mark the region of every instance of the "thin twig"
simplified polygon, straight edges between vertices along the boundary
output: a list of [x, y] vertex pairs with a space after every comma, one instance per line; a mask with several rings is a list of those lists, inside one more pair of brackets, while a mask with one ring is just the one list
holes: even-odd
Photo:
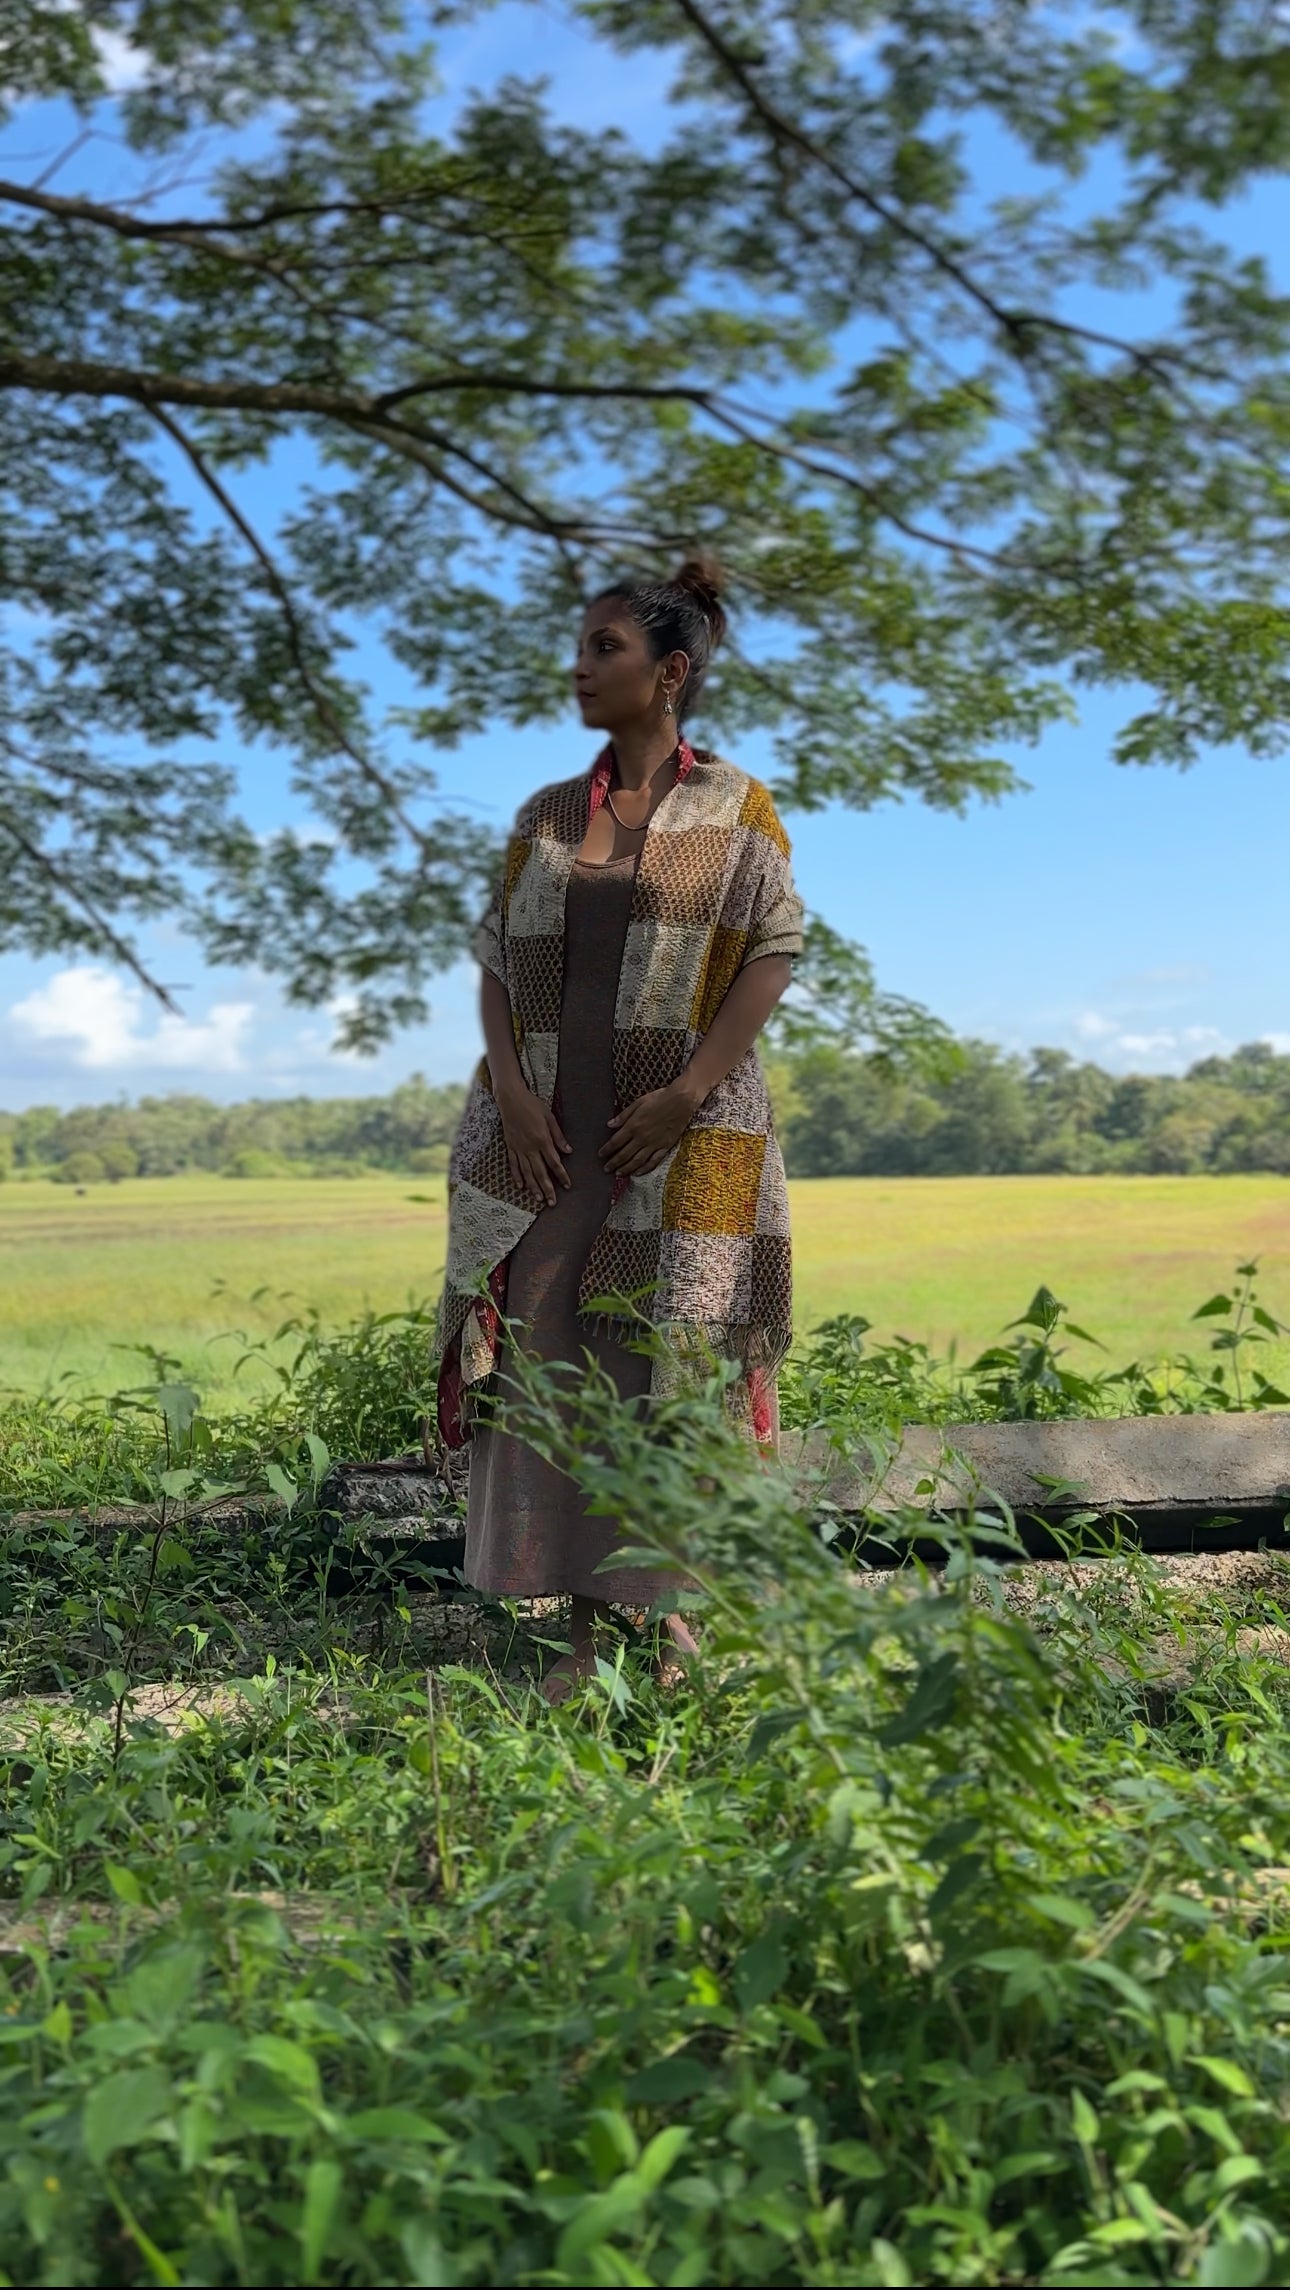
[[[675, 6], [736, 86], [776, 143], [790, 145], [830, 175], [833, 180], [883, 225], [922, 253], [936, 269], [988, 315], [998, 329], [1011, 340], [1021, 362], [1028, 362], [1029, 336], [1041, 331], [1052, 331], [1117, 350], [1148, 369], [1159, 373], [1163, 359], [1188, 364], [1181, 353], [1143, 349], [1132, 343], [1042, 312], [1010, 310], [1002, 304], [944, 247], [846, 168], [835, 156], [766, 97], [747, 66], [695, 0], [674, 0]], [[1223, 378], [1198, 367], [1209, 379]]]
[[171, 1015], [182, 1018], [183, 1013], [166, 988], [152, 977], [129, 944], [102, 915], [93, 899], [36, 843], [5, 814], [0, 811], [0, 830], [53, 883], [82, 909], [118, 962], [135, 976], [140, 985]]
[[316, 679], [308, 660], [303, 632], [291, 594], [269, 551], [179, 423], [157, 405], [148, 408], [154, 420], [183, 451], [197, 475], [255, 556], [283, 616], [292, 658], [322, 727], [388, 803], [392, 815], [425, 856], [432, 850], [432, 839], [409, 817], [393, 782], [351, 738], [329, 694]]

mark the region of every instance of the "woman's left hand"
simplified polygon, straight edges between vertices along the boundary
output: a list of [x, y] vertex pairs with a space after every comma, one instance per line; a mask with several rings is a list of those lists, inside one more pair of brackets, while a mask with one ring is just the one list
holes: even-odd
[[681, 1081], [642, 1095], [609, 1121], [610, 1139], [600, 1150], [601, 1161], [613, 1175], [636, 1176], [646, 1174], [657, 1168], [678, 1142], [696, 1112], [697, 1100]]

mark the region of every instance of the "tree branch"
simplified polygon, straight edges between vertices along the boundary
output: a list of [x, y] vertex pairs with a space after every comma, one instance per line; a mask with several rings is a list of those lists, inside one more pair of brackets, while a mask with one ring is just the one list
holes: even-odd
[[917, 247], [933, 264], [991, 317], [1000, 330], [1011, 333], [1015, 320], [960, 264], [934, 241], [856, 177], [763, 94], [749, 70], [695, 0], [674, 0], [675, 6], [736, 86], [777, 143], [790, 145], [826, 171], [855, 200], [893, 232]]
[[[880, 489], [845, 469], [819, 461], [791, 443], [748, 425], [749, 415], [702, 386], [535, 379], [518, 373], [473, 371], [427, 376], [398, 390], [370, 396], [321, 383], [227, 381], [8, 351], [0, 351], [0, 388], [23, 388], [47, 395], [126, 399], [157, 415], [160, 406], [257, 413], [271, 418], [296, 415], [333, 421], [388, 447], [430, 472], [468, 506], [489, 517], [519, 525], [554, 542], [595, 539], [603, 527], [577, 518], [555, 518], [459, 442], [426, 425], [396, 419], [392, 409], [417, 397], [477, 392], [538, 398], [685, 402], [763, 451], [863, 495], [884, 520], [917, 542], [990, 563], [1017, 565], [1024, 561], [915, 526], [884, 499]], [[511, 500], [521, 514], [504, 519], [500, 507], [452, 477], [442, 464], [444, 455], [463, 461]]]
[[85, 222], [128, 239], [193, 247], [207, 256], [212, 254], [262, 270], [270, 266], [262, 253], [217, 235], [233, 228], [224, 218], [210, 224], [204, 233], [190, 223], [152, 221], [82, 197], [62, 196], [0, 178], [0, 202], [24, 207], [63, 221]]
[[708, 394], [692, 386], [541, 380], [520, 373], [469, 371], [427, 376], [404, 391], [369, 396], [324, 384], [304, 382], [256, 383], [240, 380], [223, 381], [133, 368], [85, 359], [64, 359], [6, 349], [0, 352], [0, 388], [25, 388], [48, 395], [126, 398], [149, 408], [159, 403], [213, 410], [243, 410], [267, 414], [304, 414], [349, 421], [387, 421], [391, 398], [424, 394], [477, 391], [538, 397], [676, 401], [705, 405]]
[[335, 745], [351, 760], [388, 805], [390, 811], [423, 857], [430, 857], [433, 840], [410, 818], [392, 781], [351, 738], [328, 692], [316, 679], [308, 659], [304, 634], [291, 594], [270, 553], [181, 425], [158, 406], [148, 408], [154, 420], [181, 449], [201, 482], [257, 560], [284, 619], [291, 656], [318, 720]]
[[[695, 0], [674, 0], [675, 6], [736, 86], [777, 145], [790, 145], [830, 175], [835, 182], [887, 228], [923, 253], [935, 268], [987, 314], [997, 328], [1011, 340], [1020, 363], [1027, 364], [1033, 336], [1046, 330], [1115, 350], [1162, 378], [1167, 363], [1188, 364], [1184, 356], [1161, 349], [1145, 350], [1130, 342], [1043, 312], [1010, 310], [996, 300], [953, 255], [862, 181], [764, 95], [746, 65]], [[1223, 377], [1199, 366], [1192, 369], [1212, 380]]]
[[89, 895], [69, 876], [46, 851], [16, 825], [8, 813], [0, 811], [0, 831], [56, 887], [82, 909], [118, 962], [135, 976], [139, 983], [171, 1016], [182, 1017], [183, 1013], [167, 989], [151, 976], [130, 945], [108, 922]]
[[470, 182], [405, 189], [391, 196], [357, 200], [286, 203], [252, 215], [150, 219], [127, 208], [116, 208], [82, 197], [63, 197], [5, 179], [0, 180], [0, 200], [91, 224], [134, 239], [201, 244], [223, 233], [271, 228], [286, 220], [399, 213], [405, 206], [456, 196], [473, 187]]
[[878, 516], [913, 541], [951, 554], [1010, 569], [1038, 570], [1033, 561], [957, 539], [953, 535], [938, 533], [916, 525], [884, 501], [881, 490], [850, 471], [827, 463], [791, 444], [757, 431], [740, 411], [717, 400], [709, 408], [713, 419], [743, 440], [776, 457], [855, 492], [873, 508]]

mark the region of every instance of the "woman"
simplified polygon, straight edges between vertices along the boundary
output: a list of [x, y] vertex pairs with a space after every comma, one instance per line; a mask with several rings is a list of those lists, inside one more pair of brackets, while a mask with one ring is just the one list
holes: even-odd
[[[791, 1338], [791, 1269], [786, 1184], [755, 1041], [788, 984], [802, 929], [786, 840], [766, 789], [735, 766], [690, 747], [680, 732], [726, 627], [713, 568], [688, 561], [671, 582], [630, 584], [604, 592], [585, 611], [573, 681], [583, 722], [610, 735], [592, 770], [544, 789], [520, 809], [495, 897], [477, 935], [485, 1050], [454, 1143], [449, 1172], [449, 1245], [441, 1319], [440, 1432], [448, 1446], [472, 1437], [465, 1576], [478, 1589], [503, 1596], [572, 1595], [571, 1650], [543, 1682], [549, 1699], [561, 1699], [594, 1665], [594, 1628], [612, 1601], [641, 1606], [675, 1594], [676, 1579], [630, 1566], [597, 1571], [630, 1534], [621, 1523], [589, 1515], [572, 1480], [492, 1422], [474, 1404], [502, 1360], [502, 1315], [522, 1327], [526, 1351], [543, 1360], [595, 1360], [625, 1397], [640, 1400], [706, 1349], [740, 1364], [731, 1400], [754, 1437], [774, 1439], [774, 1374]], [[668, 1342], [654, 1361], [622, 1343], [632, 1317], [588, 1313], [592, 1299], [641, 1297], [646, 1314]], [[675, 1613], [667, 1623], [675, 1647], [691, 1652], [693, 1641]]]

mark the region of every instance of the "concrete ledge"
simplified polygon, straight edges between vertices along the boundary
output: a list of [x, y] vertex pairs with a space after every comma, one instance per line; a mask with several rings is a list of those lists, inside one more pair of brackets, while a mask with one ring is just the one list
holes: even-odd
[[891, 1516], [911, 1510], [957, 1518], [1001, 1500], [1015, 1514], [1025, 1542], [1037, 1554], [1059, 1547], [1042, 1529], [1090, 1510], [1105, 1519], [1123, 1519], [1144, 1547], [1162, 1550], [1240, 1548], [1283, 1534], [1290, 1509], [1290, 1413], [1261, 1413], [907, 1427], [893, 1455], [842, 1459], [819, 1433], [783, 1446], [783, 1460], [795, 1478], [845, 1514]]
[[[1290, 1411], [1241, 1414], [907, 1427], [895, 1450], [841, 1457], [821, 1434], [784, 1435], [780, 1456], [800, 1495], [863, 1522], [874, 1561], [884, 1564], [882, 1521], [911, 1512], [960, 1519], [1002, 1501], [1014, 1513], [1023, 1544], [1036, 1557], [1053, 1555], [1063, 1547], [1053, 1533], [1080, 1511], [1123, 1522], [1126, 1537], [1161, 1553], [1255, 1549], [1264, 1541], [1290, 1549]], [[384, 1548], [392, 1564], [401, 1545], [411, 1564], [452, 1573], [464, 1560], [463, 1522], [457, 1504], [465, 1486], [465, 1454], [428, 1465], [416, 1457], [380, 1465], [334, 1465], [314, 1513], [326, 1536], [328, 1520], [345, 1522], [369, 1551]], [[155, 1531], [148, 1514], [106, 1508], [96, 1513], [45, 1514], [45, 1518], [80, 1516], [100, 1531]], [[263, 1510], [234, 1502], [206, 1515], [233, 1533]], [[931, 1558], [937, 1549], [931, 1541], [914, 1545]]]

